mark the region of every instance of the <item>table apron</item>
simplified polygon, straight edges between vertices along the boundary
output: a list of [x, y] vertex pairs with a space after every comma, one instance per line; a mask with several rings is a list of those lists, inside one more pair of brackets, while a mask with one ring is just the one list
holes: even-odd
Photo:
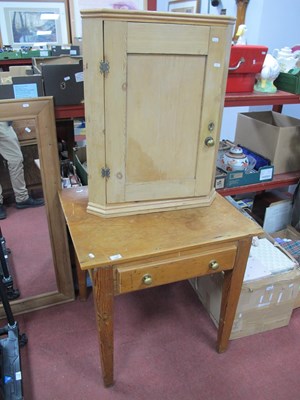
[[189, 279], [194, 277], [233, 269], [237, 252], [237, 242], [216, 246], [207, 250], [195, 249], [194, 253], [190, 251], [187, 254], [183, 252], [178, 255], [156, 260], [142, 262], [137, 265], [136, 261], [133, 265], [119, 266], [115, 269], [115, 294], [120, 294], [144, 289], [178, 281]]

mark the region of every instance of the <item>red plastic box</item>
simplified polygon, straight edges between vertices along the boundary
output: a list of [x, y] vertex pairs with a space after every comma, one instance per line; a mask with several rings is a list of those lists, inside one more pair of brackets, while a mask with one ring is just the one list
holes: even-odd
[[261, 71], [266, 55], [268, 51], [268, 47], [264, 46], [250, 45], [232, 45], [231, 50], [229, 68], [226, 90], [227, 93], [238, 92], [253, 92], [253, 88], [255, 83], [255, 75]]

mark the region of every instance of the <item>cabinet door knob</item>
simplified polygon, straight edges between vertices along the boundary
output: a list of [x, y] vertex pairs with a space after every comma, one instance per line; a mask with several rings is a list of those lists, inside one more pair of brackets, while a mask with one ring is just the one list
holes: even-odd
[[219, 267], [219, 265], [217, 261], [215, 260], [211, 260], [209, 264], [209, 268], [213, 270], [217, 270]]
[[205, 145], [208, 147], [212, 147], [216, 144], [215, 143], [214, 139], [210, 136], [206, 137], [205, 141]]
[[147, 274], [143, 276], [142, 280], [143, 284], [147, 285], [151, 285], [152, 283], [152, 276], [149, 274]]

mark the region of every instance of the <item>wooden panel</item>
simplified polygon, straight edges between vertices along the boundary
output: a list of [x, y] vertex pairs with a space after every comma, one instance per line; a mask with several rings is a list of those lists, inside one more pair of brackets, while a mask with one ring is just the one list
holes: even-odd
[[157, 54], [161, 53], [166, 54], [186, 54], [203, 55], [207, 54], [208, 47], [209, 27], [197, 26], [165, 24], [156, 24], [128, 23], [128, 53], [152, 53]]
[[169, 23], [191, 25], [211, 26], [214, 25], [219, 26], [234, 25], [235, 21], [235, 17], [230, 17], [215, 15], [206, 15], [183, 13], [157, 12], [153, 13], [139, 11], [125, 10], [99, 9], [95, 9], [93, 10], [82, 10], [81, 15], [83, 20], [83, 24], [88, 23], [92, 18], [100, 20], [102, 19], [120, 21], [129, 21], [137, 23], [139, 22], [164, 23]]
[[[205, 248], [212, 241], [216, 246], [226, 242], [233, 242], [236, 237], [241, 236], [258, 235], [262, 233], [262, 229], [256, 223], [245, 217], [225, 199], [217, 193], [215, 199], [209, 207], [190, 208], [185, 210], [168, 211], [141, 215], [125, 216], [117, 218], [98, 218], [86, 212], [89, 187], [82, 187], [79, 193], [77, 187], [62, 191], [61, 196], [63, 200], [64, 212], [68, 222], [77, 238], [76, 243], [76, 251], [82, 269], [106, 266], [108, 264], [115, 266], [120, 266], [133, 261], [142, 262], [146, 257], [167, 255], [183, 249]], [[117, 259], [112, 256], [119, 255]], [[98, 247], [101, 242], [101, 249]]]
[[125, 199], [124, 187], [125, 189], [125, 146], [126, 124], [126, 107], [127, 85], [127, 63], [126, 50], [127, 24], [119, 22], [105, 22], [105, 48], [106, 58], [110, 64], [110, 70], [105, 82], [105, 113], [106, 135], [106, 161], [111, 171], [111, 176], [107, 185], [107, 202], [123, 202]]
[[17, 135], [20, 142], [24, 143], [32, 141], [36, 139], [35, 119], [29, 119], [28, 120], [24, 120], [14, 121], [12, 125]]
[[[223, 107], [218, 105], [224, 104], [225, 87], [228, 73], [229, 55], [226, 43], [229, 43], [232, 32], [232, 26], [226, 28], [222, 27], [212, 27], [209, 40], [209, 54], [207, 58], [204, 93], [204, 99], [202, 112], [201, 129], [201, 135], [199, 143], [199, 153], [202, 156], [198, 158], [197, 173], [197, 186], [195, 196], [205, 195], [210, 189], [214, 188], [214, 174], [216, 162], [216, 147], [218, 146], [220, 135], [220, 128], [222, 119]], [[215, 147], [207, 147], [205, 143], [205, 139], [210, 136], [215, 140]], [[214, 123], [214, 127], [212, 131], [209, 130], [210, 123]], [[209, 173], [202, 173], [206, 171]]]
[[[100, 37], [103, 37], [103, 25], [100, 21], [94, 20], [90, 20], [87, 25], [83, 25], [83, 36], [88, 38], [88, 42], [84, 42], [83, 47], [84, 71], [85, 77], [90, 76], [92, 79], [85, 79], [84, 86], [85, 110], [85, 116], [88, 133], [88, 139], [91, 146], [87, 146], [87, 155], [88, 165], [92, 166], [89, 170], [90, 201], [106, 203], [105, 186], [105, 180], [101, 178], [101, 168], [105, 166], [105, 136], [104, 113], [104, 77], [100, 72], [100, 61], [104, 59], [103, 42]], [[95, 62], [86, 62], [86, 60], [92, 60]]]
[[[188, 56], [140, 55], [128, 56], [128, 80], [127, 131], [126, 168], [126, 200], [146, 200], [172, 197], [193, 196], [196, 172], [198, 143], [202, 98], [205, 57]], [[134, 184], [144, 183], [137, 188]], [[158, 182], [157, 189], [154, 182]], [[148, 189], [145, 183], [149, 183]]]
[[[228, 243], [227, 247], [218, 246], [214, 251], [201, 251], [201, 249], [195, 250], [186, 255], [183, 253], [158, 262], [149, 262], [145, 264], [140, 264], [136, 266], [123, 267], [117, 268], [117, 293], [124, 293], [156, 286], [182, 280], [215, 272], [218, 272], [218, 270], [213, 270], [208, 266], [212, 260], [216, 260], [219, 264], [219, 271], [233, 268], [237, 248], [236, 244], [230, 245]], [[145, 275], [151, 275], [152, 283], [148, 285], [142, 282]]]

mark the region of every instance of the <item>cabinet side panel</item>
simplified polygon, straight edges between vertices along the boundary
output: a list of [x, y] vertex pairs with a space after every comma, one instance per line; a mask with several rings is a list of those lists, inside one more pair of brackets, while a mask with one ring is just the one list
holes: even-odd
[[87, 161], [89, 168], [89, 202], [104, 204], [106, 200], [105, 189], [105, 179], [101, 178], [101, 168], [105, 166], [105, 152], [104, 107], [104, 78], [99, 69], [100, 61], [103, 60], [103, 21], [95, 19], [83, 18], [83, 49], [84, 71], [84, 86], [85, 108], [87, 151]]
[[[231, 25], [230, 27], [212, 27], [209, 40], [209, 48], [206, 69], [204, 92], [204, 99], [202, 113], [202, 118], [200, 131], [199, 152], [197, 171], [197, 183], [195, 195], [200, 196], [204, 195], [214, 188], [214, 174], [216, 162], [216, 154], [219, 141], [222, 116], [224, 104], [225, 92], [228, 70], [232, 29]], [[208, 137], [212, 137], [215, 142], [214, 147], [207, 147], [204, 140]], [[208, 128], [212, 126], [212, 131]]]

